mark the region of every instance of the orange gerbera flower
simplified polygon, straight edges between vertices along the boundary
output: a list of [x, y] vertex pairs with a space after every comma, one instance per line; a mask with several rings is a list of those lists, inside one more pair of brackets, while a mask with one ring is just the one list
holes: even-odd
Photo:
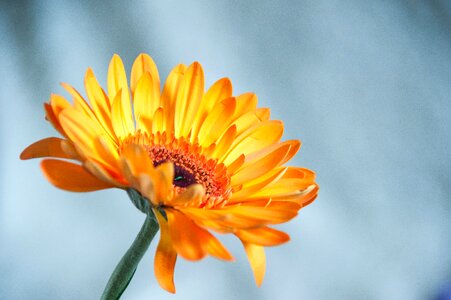
[[[269, 108], [257, 108], [257, 98], [252, 92], [232, 97], [232, 86], [228, 78], [219, 79], [204, 93], [204, 75], [201, 65], [196, 62], [188, 66], [180, 64], [171, 71], [161, 92], [157, 67], [149, 55], [140, 54], [133, 64], [129, 88], [123, 64], [119, 56], [114, 55], [109, 66], [107, 91], [103, 90], [90, 68], [86, 73], [84, 82], [88, 101], [69, 84], [62, 84], [73, 98], [73, 105], [60, 95], [51, 95], [49, 103], [45, 103], [46, 118], [64, 138], [51, 137], [36, 142], [23, 151], [20, 158], [56, 157], [42, 161], [41, 167], [48, 180], [57, 187], [70, 191], [82, 192], [117, 187], [137, 192], [144, 198], [157, 217], [161, 230], [160, 239], [155, 257], [155, 274], [160, 286], [171, 292], [175, 292], [173, 277], [175, 263], [178, 255], [188, 260], [197, 261], [208, 255], [231, 261], [232, 256], [210, 231], [235, 234], [243, 244], [258, 285], [262, 282], [265, 271], [264, 246], [278, 245], [289, 240], [289, 235], [268, 226], [285, 222], [295, 217], [299, 209], [314, 201], [318, 191], [313, 172], [304, 168], [283, 166], [301, 148], [298, 140], [280, 141], [283, 131], [283, 122], [269, 119]], [[80, 161], [80, 165], [60, 158]]]

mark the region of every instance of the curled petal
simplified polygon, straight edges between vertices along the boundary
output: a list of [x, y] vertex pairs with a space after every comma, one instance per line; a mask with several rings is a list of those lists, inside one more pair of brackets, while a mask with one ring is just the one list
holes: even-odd
[[266, 227], [253, 229], [245, 230], [239, 230], [234, 234], [237, 236], [243, 241], [262, 246], [273, 246], [282, 244], [289, 241], [289, 236], [285, 233], [272, 228]]
[[257, 286], [261, 286], [265, 274], [266, 268], [266, 258], [264, 248], [260, 246], [250, 243], [242, 241], [245, 250], [250, 264], [253, 271], [254, 276]]
[[178, 254], [179, 254], [186, 259], [195, 261], [201, 259], [208, 254], [224, 260], [233, 260], [233, 258], [224, 246], [210, 233], [196, 224], [181, 212], [171, 209], [166, 211], [168, 218], [169, 229], [172, 242]]
[[63, 139], [58, 138], [54, 137], [49, 137], [51, 138], [46, 138], [38, 141], [30, 145], [21, 153], [20, 158], [23, 160], [35, 158], [44, 157], [73, 158], [73, 156], [65, 152], [62, 146]]
[[132, 67], [130, 83], [131, 81], [131, 89], [133, 94], [137, 88], [138, 83], [142, 77], [146, 73], [150, 75], [152, 79], [152, 86], [156, 87], [156, 90], [158, 90], [158, 97], [159, 95], [160, 79], [157, 67], [155, 63], [151, 57], [147, 54], [141, 53], [136, 59]]
[[184, 207], [191, 206], [195, 207], [200, 205], [204, 196], [205, 196], [205, 190], [201, 184], [193, 184], [189, 186], [188, 186], [186, 190], [182, 193], [176, 196], [174, 199], [167, 203], [169, 205], [173, 207], [182, 206]]
[[174, 119], [174, 128], [176, 137], [180, 137], [187, 136], [191, 128], [204, 92], [204, 76], [202, 68], [198, 62], [195, 62], [189, 66], [184, 75], [180, 85], [180, 90], [177, 95], [175, 106]]
[[155, 255], [154, 262], [154, 272], [157, 280], [160, 286], [169, 292], [175, 293], [174, 276], [174, 270], [177, 258], [177, 253], [173, 247], [170, 234], [169, 235], [168, 223], [161, 214], [161, 213], [155, 210], [155, 215], [156, 215], [161, 229], [160, 238]]
[[94, 176], [85, 170], [82, 166], [64, 161], [52, 159], [46, 159], [41, 162], [41, 169], [48, 180], [57, 187], [68, 191], [79, 192], [84, 192], [100, 190], [115, 187], [114, 185], [103, 181]]

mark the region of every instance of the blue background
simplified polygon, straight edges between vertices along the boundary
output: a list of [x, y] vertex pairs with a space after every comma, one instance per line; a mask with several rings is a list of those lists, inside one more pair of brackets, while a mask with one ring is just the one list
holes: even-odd
[[142, 51], [154, 57], [163, 80], [174, 65], [198, 60], [203, 65], [208, 86], [224, 75], [232, 79], [235, 94], [252, 91], [258, 94], [260, 106], [271, 107], [273, 118], [284, 120], [286, 127], [284, 139], [300, 139], [304, 143], [301, 151], [291, 163], [316, 170], [321, 188], [318, 200], [300, 212], [298, 219], [278, 227], [290, 233], [292, 242], [267, 250], [267, 274], [261, 289], [255, 286], [250, 268], [238, 241], [230, 237], [222, 239], [238, 259], [234, 264], [209, 259], [194, 264], [179, 258], [175, 274], [177, 293], [174, 297], [159, 288], [153, 274], [154, 243], [142, 262], [123, 299], [436, 299], [451, 282], [451, 1], [214, 1], [187, 2], [165, 1], [119, 1], [113, 5], [86, 1], [2, 1], [0, 6], [0, 299], [94, 299], [99, 297], [112, 270], [139, 230], [145, 217], [134, 208], [123, 191], [113, 190], [84, 194], [69, 193], [54, 188], [42, 177], [38, 160], [24, 162], [17, 159], [21, 150], [33, 141], [57, 134], [45, 120], [42, 105], [52, 92], [66, 95], [58, 83], [67, 82], [82, 90], [84, 72], [90, 65], [104, 86], [109, 61], [114, 52], [122, 56], [128, 73], [135, 57]]

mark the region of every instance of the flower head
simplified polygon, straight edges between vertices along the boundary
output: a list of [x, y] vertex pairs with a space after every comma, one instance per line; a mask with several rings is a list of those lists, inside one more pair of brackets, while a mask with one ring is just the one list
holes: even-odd
[[[270, 120], [268, 108], [257, 108], [257, 98], [252, 92], [233, 97], [231, 83], [227, 78], [219, 79], [204, 93], [204, 75], [201, 65], [196, 62], [188, 66], [180, 64], [171, 71], [161, 92], [158, 70], [150, 56], [141, 53], [133, 64], [129, 86], [123, 64], [119, 56], [114, 55], [109, 66], [107, 90], [102, 89], [90, 68], [84, 78], [87, 99], [69, 84], [61, 84], [73, 98], [73, 105], [60, 95], [51, 95], [49, 103], [45, 103], [46, 118], [64, 138], [46, 138], [31, 145], [23, 151], [20, 158], [55, 157], [42, 160], [41, 167], [48, 180], [57, 187], [70, 191], [83, 192], [115, 187], [135, 190], [149, 201], [161, 228], [160, 238], [155, 257], [155, 273], [160, 286], [174, 293], [173, 273], [177, 256], [194, 261], [209, 255], [225, 260], [233, 260], [231, 254], [211, 232], [235, 234], [243, 244], [258, 285], [262, 282], [265, 271], [264, 246], [278, 245], [290, 240], [288, 235], [269, 226], [285, 222], [295, 217], [300, 209], [313, 201], [318, 191], [313, 172], [304, 168], [284, 166], [301, 147], [298, 140], [280, 141], [283, 131], [282, 121]], [[79, 161], [74, 163], [62, 159]]]

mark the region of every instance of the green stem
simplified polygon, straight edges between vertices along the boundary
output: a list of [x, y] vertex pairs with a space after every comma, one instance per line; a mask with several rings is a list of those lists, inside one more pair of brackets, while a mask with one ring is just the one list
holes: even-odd
[[102, 300], [119, 299], [127, 287], [133, 276], [140, 261], [147, 250], [152, 240], [159, 228], [158, 223], [152, 211], [150, 210], [147, 215], [146, 219], [141, 229], [133, 243], [117, 265], [112, 274], [105, 288], [101, 298]]

